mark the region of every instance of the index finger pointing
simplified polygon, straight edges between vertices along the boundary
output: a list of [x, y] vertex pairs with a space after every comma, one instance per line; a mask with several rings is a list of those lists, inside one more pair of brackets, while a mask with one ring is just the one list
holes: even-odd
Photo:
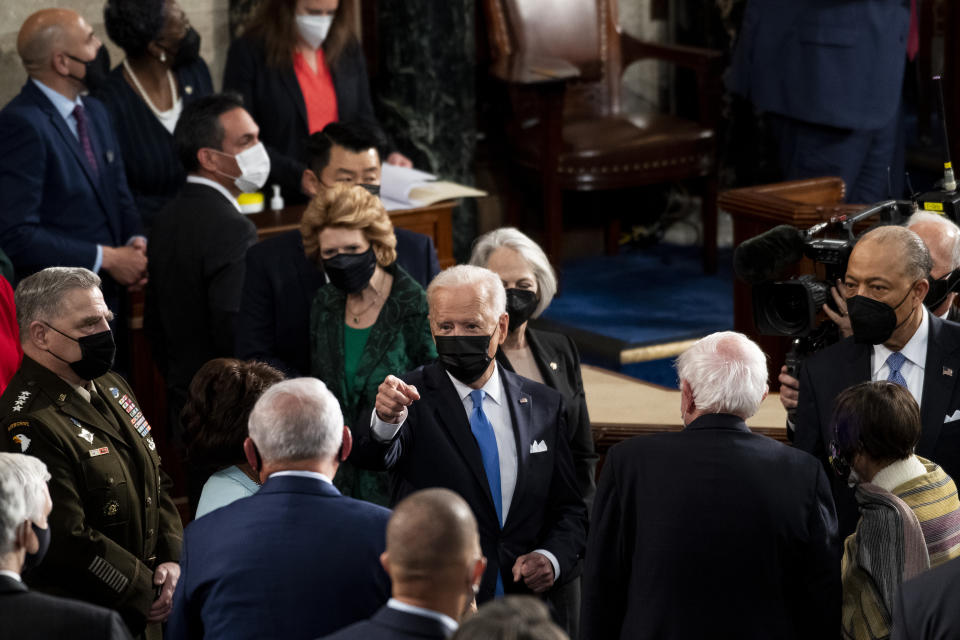
[[399, 391], [411, 401], [419, 400], [420, 396], [418, 391], [415, 386], [407, 384], [401, 381], [396, 389]]

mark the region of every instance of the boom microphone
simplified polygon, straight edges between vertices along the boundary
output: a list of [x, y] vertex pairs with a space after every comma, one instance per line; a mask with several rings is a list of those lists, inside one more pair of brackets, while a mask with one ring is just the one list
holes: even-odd
[[743, 242], [734, 250], [734, 271], [741, 280], [752, 285], [772, 280], [777, 277], [788, 267], [802, 259], [805, 245], [803, 233], [790, 225], [780, 225], [770, 230]]

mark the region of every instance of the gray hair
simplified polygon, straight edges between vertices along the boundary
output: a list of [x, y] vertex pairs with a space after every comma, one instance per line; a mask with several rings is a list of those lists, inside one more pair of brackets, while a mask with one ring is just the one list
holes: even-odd
[[692, 391], [697, 409], [707, 413], [730, 413], [745, 419], [755, 414], [767, 390], [767, 369], [766, 356], [758, 345], [742, 334], [730, 331], [712, 334], [698, 341], [678, 357], [676, 365], [680, 380], [687, 382]]
[[257, 401], [249, 417], [248, 426], [249, 435], [265, 461], [278, 462], [294, 462], [308, 460], [327, 460], [336, 455], [342, 443], [344, 420], [338, 401], [323, 382], [315, 378], [296, 378], [279, 382], [266, 390]]
[[513, 227], [504, 227], [487, 233], [476, 240], [468, 264], [486, 267], [492, 254], [500, 248], [507, 248], [516, 251], [528, 264], [537, 282], [539, 304], [531, 317], [537, 318], [550, 304], [557, 290], [557, 278], [554, 270], [542, 248], [525, 234]]
[[45, 464], [35, 457], [17, 453], [0, 453], [0, 555], [12, 551], [17, 527], [27, 520], [38, 522], [42, 519], [48, 494], [46, 483], [51, 477]]
[[20, 280], [15, 292], [15, 305], [21, 341], [26, 341], [30, 324], [35, 321], [47, 321], [62, 316], [62, 301], [66, 294], [75, 289], [91, 289], [100, 287], [101, 280], [98, 275], [87, 269], [79, 267], [49, 267]]
[[940, 239], [944, 239], [952, 230], [953, 234], [953, 240], [952, 244], [949, 248], [950, 260], [950, 269], [953, 270], [960, 268], [960, 227], [946, 216], [923, 211], [911, 215], [906, 224], [906, 228], [911, 229], [920, 224], [931, 224], [937, 226], [941, 231]]
[[432, 307], [431, 301], [437, 290], [467, 286], [472, 286], [482, 293], [483, 297], [489, 304], [489, 310], [493, 312], [495, 318], [502, 316], [506, 311], [506, 293], [501, 280], [497, 274], [483, 267], [471, 265], [456, 265], [440, 272], [431, 282], [426, 291], [428, 305]]
[[881, 244], [893, 244], [899, 247], [904, 253], [903, 272], [911, 281], [915, 281], [927, 278], [930, 274], [933, 264], [929, 250], [924, 242], [915, 232], [903, 227], [895, 225], [885, 225], [874, 229], [861, 236], [857, 243], [874, 242]]

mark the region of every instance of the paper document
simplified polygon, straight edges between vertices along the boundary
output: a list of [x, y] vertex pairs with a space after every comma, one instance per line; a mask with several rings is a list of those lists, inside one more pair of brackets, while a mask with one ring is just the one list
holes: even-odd
[[467, 197], [482, 197], [488, 195], [484, 191], [453, 182], [437, 180], [436, 176], [416, 169], [399, 167], [384, 163], [382, 167], [381, 182], [381, 198], [387, 211], [406, 209], [433, 204], [445, 200]]

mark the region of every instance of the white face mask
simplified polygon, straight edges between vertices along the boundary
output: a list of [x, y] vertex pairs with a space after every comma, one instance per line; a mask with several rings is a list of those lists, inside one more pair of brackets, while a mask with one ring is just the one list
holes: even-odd
[[[266, 184], [271, 168], [270, 159], [262, 142], [259, 142], [233, 157], [236, 159], [241, 175], [236, 177], [228, 176], [234, 179], [235, 186], [244, 193], [250, 193], [258, 191]], [[213, 150], [224, 155], [230, 155], [217, 150]]]
[[851, 488], [855, 488], [861, 481], [860, 477], [855, 470], [851, 468], [847, 481], [848, 486]]
[[334, 15], [297, 15], [296, 22], [300, 36], [308, 43], [310, 47], [316, 50], [320, 47], [327, 36], [333, 21]]

